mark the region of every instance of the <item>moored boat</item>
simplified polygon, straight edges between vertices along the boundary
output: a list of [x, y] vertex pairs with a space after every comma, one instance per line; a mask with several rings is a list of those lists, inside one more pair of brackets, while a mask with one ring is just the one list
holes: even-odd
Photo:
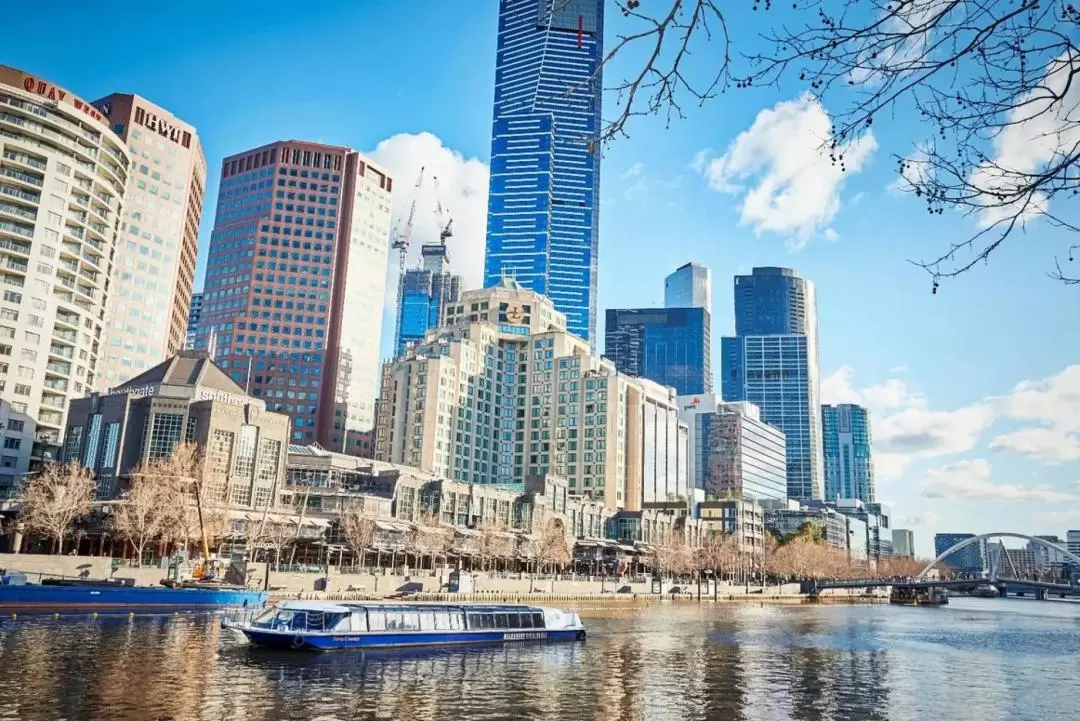
[[209, 610], [232, 607], [262, 608], [267, 600], [267, 593], [242, 587], [223, 584], [187, 584], [174, 587], [158, 586], [136, 586], [116, 581], [71, 579], [67, 580], [46, 579], [40, 584], [25, 583], [13, 574], [0, 583], [0, 612], [37, 613], [83, 612], [116, 613], [129, 612], [168, 612], [190, 610]]
[[890, 595], [890, 603], [896, 605], [911, 605], [915, 606], [936, 605], [947, 605], [949, 601], [947, 592], [943, 589], [935, 586], [894, 586]]
[[320, 651], [349, 648], [382, 648], [497, 643], [531, 641], [583, 640], [587, 633], [577, 613], [552, 608], [511, 604], [464, 604], [442, 603], [394, 604], [373, 602], [284, 601], [248, 622], [223, 624], [244, 634], [253, 645], [298, 650]]

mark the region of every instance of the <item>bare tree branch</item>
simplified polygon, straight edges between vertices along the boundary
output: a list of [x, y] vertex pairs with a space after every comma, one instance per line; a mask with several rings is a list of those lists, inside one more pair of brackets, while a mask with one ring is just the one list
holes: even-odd
[[63, 553], [63, 538], [70, 533], [73, 522], [90, 512], [96, 488], [92, 472], [76, 461], [69, 461], [63, 464], [53, 463], [45, 466], [40, 473], [27, 479], [25, 487], [23, 507], [21, 517], [27, 528], [55, 541], [56, 553]]

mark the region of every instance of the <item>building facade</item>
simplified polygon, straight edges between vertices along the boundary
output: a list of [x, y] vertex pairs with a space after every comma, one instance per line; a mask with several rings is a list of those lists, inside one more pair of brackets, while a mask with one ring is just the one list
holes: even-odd
[[824, 485], [825, 489], [824, 498], [828, 500], [847, 499], [857, 499], [866, 503], [874, 503], [876, 494], [872, 453], [872, 438], [869, 411], [861, 406], [852, 404], [822, 405], [822, 426], [824, 466], [825, 474]]
[[915, 558], [914, 541], [914, 535], [912, 531], [907, 529], [898, 529], [894, 528], [892, 532], [893, 556]]
[[197, 331], [202, 311], [203, 303], [203, 295], [201, 292], [192, 294], [184, 345], [184, 350], [194, 350]]
[[406, 271], [402, 283], [401, 301], [398, 311], [395, 339], [395, 357], [400, 357], [407, 346], [417, 344], [424, 340], [427, 333], [444, 323], [447, 305], [458, 302], [460, 295], [462, 278], [450, 272], [449, 256], [445, 244], [424, 244], [421, 249], [422, 267]]
[[274, 143], [224, 158], [214, 229], [211, 239], [196, 348], [211, 351], [216, 361], [235, 381], [274, 410], [290, 414], [293, 441], [341, 448], [345, 432], [371, 429], [379, 371], [379, 349], [389, 245], [392, 179], [365, 157], [349, 148], [289, 140]]
[[[954, 553], [943, 561], [944, 566], [954, 569], [958, 573], [970, 575], [978, 575], [986, 571], [989, 565], [988, 560], [987, 545], [985, 540], [981, 540]], [[975, 534], [967, 533], [939, 533], [934, 536], [935, 552], [935, 557], [939, 556], [954, 545], [975, 536]]]
[[711, 317], [712, 311], [712, 295], [711, 270], [707, 267], [692, 263], [687, 263], [674, 271], [665, 278], [664, 287], [664, 307], [669, 308], [703, 308]]
[[669, 389], [621, 375], [610, 362], [591, 355], [588, 342], [566, 331], [566, 317], [548, 300], [507, 277], [496, 287], [464, 292], [457, 304], [448, 307], [446, 326], [384, 367], [376, 435], [376, 459], [406, 464], [462, 482], [513, 485], [550, 473], [567, 479], [570, 494], [599, 501], [611, 508], [637, 509], [646, 498], [684, 495], [688, 471], [685, 458], [678, 457], [687, 431], [678, 423], [674, 397]]
[[[14, 411], [10, 402], [0, 399], [0, 462], [0, 500], [17, 496], [21, 487], [21, 480], [29, 470], [29, 451], [34, 442], [36, 427], [33, 417], [24, 412]], [[50, 459], [46, 456], [42, 461]]]
[[0, 398], [9, 403], [8, 416], [24, 424], [33, 419], [34, 438], [12, 435], [3, 448], [16, 476], [57, 454], [69, 401], [99, 388], [105, 329], [104, 316], [110, 298], [114, 256], [118, 251], [130, 161], [126, 143], [112, 131], [106, 118], [89, 103], [47, 80], [0, 65]]
[[637, 377], [647, 378], [658, 383], [675, 388], [679, 395], [707, 394], [712, 392], [710, 319], [708, 311], [700, 307], [682, 307], [658, 309], [608, 309], [606, 315], [605, 340], [605, 354], [621, 372]]
[[601, 114], [604, 1], [500, 0], [498, 26], [485, 275], [485, 286], [496, 285], [504, 275], [514, 278], [526, 287], [552, 299], [556, 308], [567, 316], [569, 331], [591, 342], [595, 341], [597, 292], [600, 153], [595, 143], [602, 126]]
[[211, 502], [237, 508], [267, 508], [273, 505], [284, 474], [289, 425], [288, 415], [266, 411], [264, 401], [244, 395], [243, 388], [234, 382], [204, 354], [184, 351], [104, 395], [96, 394], [71, 401], [62, 455], [64, 460], [77, 460], [96, 474], [99, 500], [116, 499], [123, 488], [123, 479], [142, 462], [168, 457], [180, 443], [192, 442], [205, 454], [204, 481]]
[[764, 509], [756, 501], [733, 498], [709, 501], [699, 504], [699, 510], [702, 533], [714, 532], [734, 536], [738, 543], [739, 550], [743, 552], [760, 552], [764, 545], [765, 530]]
[[190, 314], [207, 171], [206, 162], [195, 128], [138, 95], [112, 94], [93, 103], [127, 145], [131, 160], [121, 234], [114, 259], [114, 281], [106, 312], [98, 390], [109, 389], [152, 367], [183, 348]]
[[750, 403], [717, 404], [715, 412], [702, 415], [697, 419], [701, 426], [701, 439], [700, 454], [704, 471], [702, 480], [704, 491], [715, 498], [731, 497], [755, 500], [783, 500], [787, 498], [786, 464], [786, 443], [783, 433], [778, 429], [761, 421], [758, 408]]
[[816, 307], [814, 286], [788, 268], [754, 268], [751, 275], [734, 277], [736, 336], [721, 339], [721, 390], [724, 401], [749, 401], [759, 406], [764, 421], [781, 429], [786, 436], [788, 463], [787, 480], [789, 497], [800, 500], [821, 499], [824, 468], [822, 443]]

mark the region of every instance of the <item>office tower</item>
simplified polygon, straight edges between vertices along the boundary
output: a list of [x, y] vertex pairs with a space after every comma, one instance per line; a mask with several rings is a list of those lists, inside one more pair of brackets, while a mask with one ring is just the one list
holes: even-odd
[[905, 557], [912, 558], [915, 556], [914, 547], [914, 535], [912, 531], [907, 529], [892, 529], [892, 535], [893, 555], [899, 557]]
[[195, 345], [196, 335], [202, 311], [203, 303], [203, 293], [195, 293], [192, 295], [185, 338], [184, 349], [189, 350], [194, 349]]
[[98, 386], [102, 390], [116, 386], [165, 360], [183, 348], [189, 319], [207, 172], [205, 157], [194, 127], [136, 94], [112, 94], [93, 103], [129, 147], [131, 165], [120, 238], [114, 259], [114, 276], [105, 318]]
[[693, 263], [687, 263], [666, 277], [664, 287], [664, 306], [668, 308], [704, 308], [710, 316], [712, 312], [711, 279], [711, 272], [709, 268]]
[[409, 465], [462, 482], [519, 485], [550, 473], [566, 478], [570, 494], [598, 500], [611, 509], [641, 510], [642, 503], [687, 495], [686, 426], [678, 421], [674, 395], [670, 389], [620, 374], [611, 362], [590, 354], [588, 342], [568, 332], [566, 318], [549, 300], [507, 277], [494, 287], [463, 292], [458, 302], [448, 306], [445, 325], [423, 343], [407, 348], [404, 356], [384, 365], [376, 431], [375, 459]]
[[[953, 553], [942, 562], [944, 566], [964, 574], [980, 574], [990, 566], [986, 540], [980, 540], [965, 547]], [[935, 557], [939, 556], [954, 545], [970, 538], [974, 538], [975, 534], [967, 533], [939, 533], [934, 536], [935, 550]]]
[[288, 413], [293, 421], [292, 442], [317, 442], [330, 450], [344, 447], [346, 431], [363, 431], [372, 427], [379, 366], [379, 349], [388, 255], [392, 180], [384, 171], [350, 148], [292, 140], [280, 141], [224, 158], [215, 223], [211, 239], [196, 348], [213, 349], [215, 361], [241, 386], [266, 402], [269, 410]]
[[875, 503], [875, 487], [873, 461], [871, 447], [871, 429], [868, 409], [852, 404], [840, 404], [836, 406], [822, 405], [822, 425], [824, 466], [825, 474], [824, 483], [826, 500], [849, 499], [858, 499], [866, 503]]
[[42, 461], [56, 457], [69, 401], [97, 389], [104, 331], [103, 317], [109, 298], [113, 256], [117, 248], [130, 162], [125, 142], [112, 131], [103, 115], [86, 101], [44, 79], [0, 65], [0, 297], [0, 397], [8, 403], [4, 447], [0, 456], [0, 476], [14, 480]]
[[604, 0], [500, 0], [497, 45], [488, 220], [484, 285], [493, 286], [505, 275], [552, 299], [557, 309], [567, 315], [569, 331], [595, 343], [600, 162], [600, 148], [593, 146], [602, 126], [601, 109]]
[[813, 284], [786, 268], [754, 268], [752, 275], [734, 277], [736, 336], [721, 338], [721, 390], [724, 401], [749, 401], [759, 406], [763, 421], [781, 429], [786, 435], [788, 497], [799, 500], [820, 499], [822, 494], [823, 464], [819, 386], [816, 304]]
[[704, 308], [689, 307], [685, 308], [640, 309], [608, 309], [606, 313], [605, 354], [621, 372], [675, 388], [679, 395], [707, 394], [712, 392], [710, 321], [708, 312]]
[[786, 466], [786, 441], [780, 430], [761, 421], [759, 409], [752, 403], [720, 403], [714, 412], [698, 418], [704, 425], [702, 431], [703, 489], [715, 498], [732, 497], [759, 500], [787, 500]]
[[395, 357], [401, 356], [408, 345], [422, 342], [428, 331], [437, 328], [443, 321], [447, 304], [458, 302], [461, 286], [461, 277], [451, 274], [449, 258], [445, 243], [424, 244], [421, 249], [421, 267], [406, 271], [403, 279], [401, 303], [398, 312], [397, 328], [395, 344]]

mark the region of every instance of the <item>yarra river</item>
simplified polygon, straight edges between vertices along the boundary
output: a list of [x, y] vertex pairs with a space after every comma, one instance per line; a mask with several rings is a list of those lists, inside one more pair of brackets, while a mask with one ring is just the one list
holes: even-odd
[[251, 650], [210, 617], [58, 620], [23, 617], [0, 622], [0, 721], [148, 720], [267, 721], [276, 719], [450, 721], [461, 719], [720, 720], [1039, 721], [1080, 718], [1080, 603], [955, 598], [944, 609], [873, 606], [763, 606], [671, 604], [581, 612], [591, 634], [584, 643], [399, 653], [297, 655]]

